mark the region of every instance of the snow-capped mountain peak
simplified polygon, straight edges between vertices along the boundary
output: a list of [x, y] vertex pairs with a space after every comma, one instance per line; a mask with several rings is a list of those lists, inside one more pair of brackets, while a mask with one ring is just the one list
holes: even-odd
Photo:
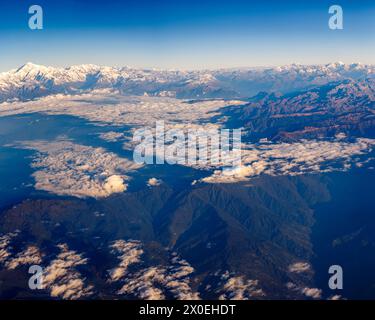
[[256, 94], [261, 91], [269, 91], [288, 92], [324, 84], [332, 81], [351, 80], [373, 78], [375, 73], [375, 66], [357, 63], [349, 64], [338, 62], [322, 65], [306, 65], [294, 64], [280, 67], [222, 70], [183, 71], [140, 69], [121, 67], [100, 66], [92, 64], [77, 65], [63, 68], [39, 65], [29, 62], [20, 67], [0, 74], [0, 102], [12, 99], [31, 99], [46, 95], [60, 93], [73, 93], [102, 88], [115, 89], [124, 94], [139, 95], [151, 95], [158, 96], [167, 94], [180, 98], [229, 98], [248, 97]]

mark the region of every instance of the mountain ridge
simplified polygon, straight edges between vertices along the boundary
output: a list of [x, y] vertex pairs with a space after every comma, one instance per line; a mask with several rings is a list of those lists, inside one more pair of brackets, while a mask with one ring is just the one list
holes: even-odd
[[180, 71], [101, 66], [90, 64], [74, 65], [66, 68], [45, 66], [29, 62], [20, 67], [0, 74], [0, 102], [16, 100], [28, 100], [56, 93], [67, 93], [71, 94], [106, 88], [114, 89], [124, 94], [162, 96], [169, 96], [179, 98], [230, 98], [249, 97], [262, 91], [287, 93], [296, 90], [302, 90], [336, 81], [348, 79], [355, 80], [362, 80], [366, 78], [373, 78], [375, 74], [375, 66], [357, 63], [348, 64], [338, 63], [332, 63], [324, 65], [303, 65], [295, 64], [277, 67], [226, 69], [189, 71]]

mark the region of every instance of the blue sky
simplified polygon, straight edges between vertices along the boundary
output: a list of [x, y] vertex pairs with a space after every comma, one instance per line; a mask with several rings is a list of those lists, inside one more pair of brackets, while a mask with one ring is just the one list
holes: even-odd
[[[375, 63], [375, 0], [350, 1], [346, 0], [329, 1], [325, 0], [295, 1], [287, 0], [281, 1], [199, 0], [181, 1], [159, 0], [104, 1], [62, 0], [2, 0], [0, 6], [0, 72], [20, 66], [28, 61], [40, 64], [59, 66], [86, 63], [92, 63], [104, 65], [188, 69], [217, 68], [280, 65], [292, 63], [327, 63], [333, 61]], [[28, 29], [28, 7], [33, 4], [40, 4], [44, 11], [44, 30], [33, 30]], [[329, 30], [328, 25], [328, 7], [334, 4], [342, 5], [344, 12], [344, 30]]]

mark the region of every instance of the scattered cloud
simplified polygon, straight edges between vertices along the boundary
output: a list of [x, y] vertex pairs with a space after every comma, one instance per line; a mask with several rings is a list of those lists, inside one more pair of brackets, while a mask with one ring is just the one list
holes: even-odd
[[307, 297], [310, 297], [314, 299], [321, 299], [322, 295], [322, 290], [317, 288], [312, 288], [304, 287], [306, 288], [302, 288], [301, 292]]
[[322, 297], [322, 290], [317, 288], [302, 287], [291, 282], [288, 282], [287, 285], [286, 285], [289, 290], [299, 293], [308, 298], [317, 299], [321, 299]]
[[159, 186], [162, 182], [162, 180], [155, 178], [150, 178], [147, 183], [147, 185], [151, 187], [154, 186]]
[[5, 265], [7, 269], [15, 269], [20, 266], [25, 265], [40, 265], [42, 262], [42, 255], [38, 248], [35, 246], [28, 246], [27, 249], [19, 253], [13, 258], [8, 261], [7, 261]]
[[56, 259], [52, 260], [48, 267], [43, 272], [42, 284], [43, 288], [49, 290], [52, 297], [58, 297], [63, 299], [72, 300], [83, 298], [85, 298], [93, 294], [93, 286], [89, 285], [86, 285], [86, 279], [83, 278], [80, 272], [76, 270], [76, 267], [88, 264], [87, 263], [87, 259], [81, 255], [72, 250], [70, 250], [66, 244], [59, 244], [59, 248], [61, 252], [57, 255]]
[[32, 166], [38, 170], [33, 175], [36, 181], [35, 188], [60, 195], [68, 195], [81, 198], [88, 197], [92, 197], [97, 198], [106, 197], [114, 193], [124, 192], [127, 188], [127, 182], [129, 178], [126, 174], [140, 167], [140, 165], [124, 158], [120, 158], [116, 154], [108, 152], [102, 148], [97, 148], [76, 144], [66, 140], [57, 140], [52, 142], [42, 141], [30, 141], [17, 144], [16, 147], [19, 147], [38, 151]]
[[[70, 250], [66, 244], [59, 244], [60, 253], [53, 259], [47, 267], [43, 269], [42, 282], [42, 288], [48, 290], [52, 297], [67, 299], [78, 299], [87, 297], [93, 294], [93, 286], [84, 284], [86, 280], [82, 277], [80, 272], [76, 270], [77, 266], [87, 265], [87, 259], [78, 254], [74, 251]], [[43, 268], [42, 262], [43, 255], [38, 247], [29, 244], [26, 249], [16, 254], [12, 254], [11, 241], [17, 236], [18, 232], [13, 232], [0, 237], [0, 261], [9, 271], [25, 265], [39, 265]]]
[[106, 191], [108, 195], [112, 194], [113, 193], [119, 193], [123, 192], [127, 189], [127, 185], [124, 183], [124, 179], [120, 176], [116, 175], [112, 175], [106, 179], [103, 187]]
[[263, 290], [259, 286], [259, 281], [257, 280], [246, 279], [244, 276], [232, 276], [227, 272], [220, 276], [223, 282], [220, 289], [221, 293], [219, 297], [220, 300], [247, 300], [264, 297], [266, 296]]
[[117, 281], [125, 276], [130, 265], [141, 262], [140, 256], [144, 253], [142, 246], [140, 242], [135, 240], [127, 240], [129, 241], [121, 240], [117, 240], [111, 245], [112, 253], [117, 255], [120, 262], [118, 266], [109, 272], [111, 281]]
[[[130, 132], [142, 127], [154, 128], [157, 121], [163, 119], [166, 129], [181, 129], [185, 132], [189, 129], [217, 130], [222, 124], [220, 120], [210, 124], [209, 120], [216, 116], [224, 116], [220, 111], [224, 106], [245, 104], [241, 101], [205, 100], [194, 102], [166, 97], [123, 96], [107, 90], [94, 90], [93, 92], [77, 95], [59, 95], [43, 97], [35, 101], [5, 103], [1, 104], [0, 117], [11, 115], [34, 112], [56, 115], [70, 115], [84, 118], [97, 125], [106, 126], [106, 125], [131, 126]], [[303, 140], [293, 143], [273, 143], [263, 140], [256, 144], [243, 144], [241, 167], [227, 167], [225, 163], [217, 163], [214, 155], [210, 154], [208, 161], [214, 165], [183, 163], [196, 168], [214, 170], [212, 175], [201, 180], [205, 183], [229, 183], [248, 180], [261, 174], [274, 175], [294, 175], [312, 173], [328, 172], [338, 170], [347, 171], [353, 166], [361, 167], [368, 160], [363, 160], [360, 156], [370, 152], [375, 144], [375, 139], [360, 138], [350, 142], [344, 134], [339, 134], [332, 140]], [[73, 191], [73, 195], [83, 197], [89, 196], [98, 197], [108, 196], [113, 189], [105, 190], [103, 179], [92, 178], [90, 173], [84, 177], [86, 182]], [[124, 140], [124, 148], [132, 150], [134, 146], [124, 134], [116, 131], [111, 131], [100, 134], [101, 138], [108, 141]], [[47, 178], [43, 174], [39, 174], [41, 180], [38, 184], [41, 189], [66, 195], [69, 188], [59, 188]], [[113, 175], [117, 175], [127, 180], [123, 175], [116, 172], [104, 175], [104, 180]], [[181, 149], [187, 146], [182, 145], [174, 147]], [[126, 189], [126, 182], [119, 190]], [[107, 153], [102, 150], [100, 154]], [[70, 188], [73, 186], [68, 182]]]
[[223, 100], [204, 100], [191, 103], [190, 101], [166, 97], [126, 96], [115, 93], [109, 90], [95, 90], [91, 92], [79, 95], [66, 95], [60, 94], [44, 97], [34, 101], [5, 103], [0, 104], [0, 117], [5, 116], [28, 113], [43, 113], [53, 115], [69, 115], [84, 118], [98, 125], [115, 125], [154, 126], [156, 121], [162, 119], [166, 122], [167, 126], [176, 126], [179, 128], [186, 128], [192, 125], [198, 125], [201, 120], [208, 119], [216, 115], [219, 115], [218, 110], [223, 107], [230, 105], [238, 105], [246, 103], [244, 102], [235, 100], [231, 101]]
[[11, 256], [11, 249], [12, 251], [11, 243], [14, 237], [15, 238], [18, 234], [18, 232], [14, 232], [10, 233], [0, 236], [0, 263], [4, 265]]
[[116, 142], [120, 140], [124, 139], [124, 133], [117, 132], [111, 131], [109, 132], [104, 132], [99, 134], [99, 137], [103, 140], [107, 141], [108, 142]]
[[294, 273], [301, 273], [310, 272], [312, 269], [310, 264], [306, 262], [296, 262], [288, 267], [288, 271]]
[[125, 283], [122, 287], [117, 293], [120, 294], [135, 295], [137, 298], [145, 300], [162, 300], [166, 298], [164, 294], [162, 289], [155, 285], [163, 282], [163, 278], [162, 273], [165, 270], [161, 270], [157, 267], [150, 267], [145, 269], [144, 269], [128, 278], [125, 279]]
[[350, 169], [353, 164], [366, 163], [369, 159], [361, 159], [360, 156], [367, 154], [372, 151], [375, 144], [375, 139], [359, 138], [352, 142], [348, 142], [336, 140], [329, 141], [309, 140], [303, 140], [299, 142], [291, 143], [273, 143], [246, 145], [242, 151], [242, 166], [224, 168], [221, 170], [215, 170], [211, 176], [202, 179], [203, 182], [212, 183], [230, 183], [249, 180], [254, 177], [264, 174], [275, 176], [280, 175], [297, 175], [309, 173], [316, 173], [336, 171], [346, 171]]
[[199, 299], [199, 294], [191, 289], [190, 282], [190, 275], [195, 271], [186, 261], [175, 256], [172, 260], [170, 265], [166, 266], [152, 266], [141, 270], [133, 274], [126, 278], [122, 287], [118, 292], [120, 294], [135, 295], [138, 299], [153, 300], [159, 300], [166, 299], [169, 292], [175, 299], [182, 300], [195, 300]]
[[328, 300], [344, 300], [344, 298], [340, 295], [334, 295], [330, 297], [329, 296]]
[[[119, 295], [127, 295], [134, 296], [140, 299], [151, 300], [159, 300], [166, 299], [169, 294], [176, 299], [185, 300], [199, 299], [199, 294], [191, 289], [190, 282], [191, 282], [190, 275], [195, 271], [188, 262], [178, 257], [176, 253], [171, 254], [170, 262], [167, 265], [143, 266], [140, 258], [143, 253], [142, 244], [138, 241], [131, 240], [127, 241], [121, 240], [117, 240], [111, 246], [113, 254], [119, 254], [120, 264], [109, 272], [111, 282], [120, 281], [122, 285], [118, 292]], [[138, 272], [129, 272], [129, 265], [137, 265]]]
[[21, 266], [25, 265], [29, 265], [40, 264], [42, 261], [42, 254], [36, 246], [32, 245], [28, 245], [23, 251], [19, 252], [15, 252], [12, 246], [13, 240], [19, 235], [19, 231], [16, 231], [0, 236], [0, 264], [3, 264], [6, 269], [10, 270], [15, 269]]

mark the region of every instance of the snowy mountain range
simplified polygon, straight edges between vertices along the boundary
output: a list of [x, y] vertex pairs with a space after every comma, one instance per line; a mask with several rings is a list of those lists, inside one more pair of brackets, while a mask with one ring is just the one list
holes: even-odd
[[[85, 65], [57, 68], [28, 64], [0, 75], [0, 299], [325, 299], [342, 299], [327, 289], [327, 266], [344, 258], [351, 262], [355, 251], [355, 266], [346, 265], [346, 271], [360, 289], [343, 293], [343, 297], [374, 298], [374, 239], [373, 198], [375, 130], [375, 66], [338, 63], [312, 66], [290, 65], [285, 67], [199, 71], [167, 71]], [[162, 118], [166, 129], [199, 130], [222, 128], [241, 128], [241, 166], [230, 167], [222, 163], [145, 165], [134, 163], [132, 137], [135, 129], [154, 126]], [[36, 264], [44, 268], [43, 289], [30, 290], [28, 267]], [[361, 274], [364, 265], [371, 276], [359, 282], [355, 275]], [[315, 276], [322, 272], [314, 263], [319, 256], [323, 277]]]
[[334, 81], [351, 80], [361, 80], [375, 77], [375, 65], [353, 64], [344, 64], [340, 62], [323, 65], [302, 65], [294, 64], [280, 67], [264, 68], [230, 69], [190, 71], [181, 71], [146, 69], [138, 69], [127, 67], [120, 68], [87, 64], [62, 68], [50, 67], [28, 63], [18, 68], [0, 74], [0, 102], [12, 100], [27, 100], [58, 93], [67, 94], [80, 93], [96, 89], [107, 89], [114, 90], [123, 94], [136, 95], [166, 96], [191, 99], [212, 98], [241, 98], [253, 96], [261, 91], [285, 93], [317, 87]]

